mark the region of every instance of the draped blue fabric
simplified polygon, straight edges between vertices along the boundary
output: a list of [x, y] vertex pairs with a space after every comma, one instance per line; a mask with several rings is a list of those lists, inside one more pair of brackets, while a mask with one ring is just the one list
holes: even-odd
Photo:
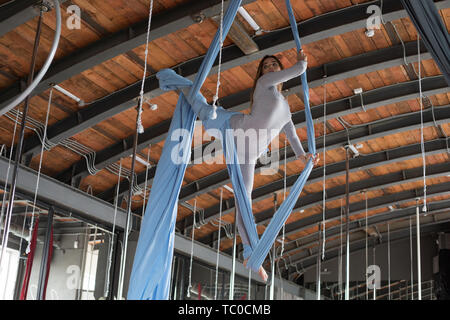
[[[250, 202], [246, 195], [244, 183], [240, 172], [240, 168], [236, 161], [228, 165], [228, 171], [235, 190], [235, 196], [238, 203], [246, 230], [250, 240], [250, 246], [244, 246], [244, 258], [248, 258], [247, 266], [256, 272], [262, 264], [277, 236], [280, 230], [289, 216], [312, 170], [314, 165], [311, 159], [310, 159], [285, 200], [274, 215], [259, 241], [257, 233]], [[309, 88], [307, 80], [306, 72], [301, 75], [303, 93], [305, 108], [305, 116], [307, 125], [308, 147], [308, 151], [314, 155], [316, 152], [314, 127], [310, 110], [309, 95]], [[286, 0], [286, 4], [293, 36], [298, 50], [302, 49], [297, 25], [290, 1]], [[228, 133], [225, 147], [227, 152], [234, 147], [234, 141]]]
[[445, 77], [448, 84], [450, 85], [450, 36], [445, 25], [444, 24], [433, 0], [402, 0], [402, 3], [409, 15], [424, 43], [426, 47], [439, 67]]
[[[161, 89], [172, 90], [191, 86], [187, 98], [181, 93], [157, 169], [139, 238], [129, 284], [128, 299], [167, 299], [169, 295], [170, 272], [172, 262], [177, 202], [187, 164], [190, 158], [190, 149], [196, 116], [191, 106], [195, 104], [206, 104], [206, 100], [199, 92], [220, 48], [219, 33], [217, 33], [204, 60], [194, 83], [177, 75], [174, 71], [166, 69], [158, 73]], [[208, 119], [202, 123], [208, 129], [218, 129], [222, 135], [222, 143], [228, 170], [233, 186], [236, 200], [240, 207], [245, 228], [251, 243], [245, 250], [245, 255], [249, 258], [247, 266], [254, 270], [258, 270], [275, 240], [281, 228], [290, 214], [313, 168], [313, 163], [310, 159], [305, 168], [292, 188], [289, 195], [277, 211], [260, 239], [259, 238], [253, 216], [251, 202], [247, 195], [236, 151], [233, 132], [230, 127], [229, 119], [234, 113], [226, 111], [222, 107], [217, 108], [217, 119], [211, 118], [213, 108], [202, 108], [211, 114], [199, 118]], [[316, 153], [314, 130], [309, 103], [309, 92], [306, 74], [302, 74], [302, 80], [308, 136], [308, 148], [311, 153]], [[224, 19], [224, 37], [228, 32], [241, 2], [236, 0], [231, 2]], [[294, 36], [299, 50], [301, 47], [297, 27], [290, 3], [286, 1]], [[174, 162], [174, 157], [179, 160]]]
[[[177, 202], [186, 167], [190, 159], [190, 152], [196, 115], [193, 111], [188, 101], [194, 101], [212, 66], [220, 48], [220, 35], [218, 31], [204, 59], [187, 98], [181, 95], [173, 115], [172, 121], [156, 172], [151, 192], [146, 209], [138, 242], [129, 283], [127, 298], [131, 300], [142, 300], [146, 299], [159, 300], [168, 299], [170, 291], [170, 273], [173, 255], [174, 241], [174, 232], [177, 213]], [[233, 22], [242, 0], [233, 0], [227, 9], [223, 23], [223, 38], [225, 38]], [[179, 155], [180, 163], [174, 163], [172, 157], [174, 153]], [[177, 132], [182, 133], [177, 140], [173, 141], [171, 137]]]

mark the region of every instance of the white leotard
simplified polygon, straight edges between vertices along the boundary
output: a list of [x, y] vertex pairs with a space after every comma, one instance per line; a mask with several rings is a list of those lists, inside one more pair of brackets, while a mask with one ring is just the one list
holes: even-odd
[[[238, 156], [240, 163], [247, 162], [254, 163], [267, 148], [271, 141], [282, 131], [285, 133], [297, 157], [305, 155], [304, 150], [296, 133], [295, 127], [291, 119], [291, 114], [289, 105], [284, 97], [277, 88], [277, 85], [300, 75], [306, 71], [307, 65], [306, 61], [301, 61], [291, 67], [277, 72], [271, 72], [266, 74], [259, 78], [254, 92], [252, 109], [250, 114], [242, 114], [234, 115], [230, 120], [230, 127], [235, 130], [235, 135], [249, 133], [249, 130], [256, 130], [257, 141], [252, 140], [250, 147], [247, 142], [245, 149], [237, 147]], [[249, 141], [250, 134], [245, 136]], [[242, 129], [239, 134], [236, 130]], [[258, 132], [267, 133], [261, 135]]]

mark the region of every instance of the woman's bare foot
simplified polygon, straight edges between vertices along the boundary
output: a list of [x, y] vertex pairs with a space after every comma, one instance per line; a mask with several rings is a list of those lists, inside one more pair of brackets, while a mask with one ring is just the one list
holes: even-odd
[[[268, 278], [268, 276], [264, 268], [261, 266], [258, 271], [258, 273], [263, 282], [266, 283]], [[244, 259], [244, 263], [243, 263], [245, 267], [246, 267], [248, 260], [247, 258], [245, 261]]]

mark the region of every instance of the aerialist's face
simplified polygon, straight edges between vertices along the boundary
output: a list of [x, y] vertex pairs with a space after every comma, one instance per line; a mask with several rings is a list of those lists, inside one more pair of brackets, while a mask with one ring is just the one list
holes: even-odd
[[279, 63], [274, 58], [270, 57], [268, 58], [266, 58], [263, 63], [262, 72], [263, 75], [269, 73], [269, 72], [273, 72], [280, 71], [281, 69]]

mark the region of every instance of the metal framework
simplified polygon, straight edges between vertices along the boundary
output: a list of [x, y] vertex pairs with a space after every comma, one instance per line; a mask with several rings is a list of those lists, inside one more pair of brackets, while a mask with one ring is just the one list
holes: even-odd
[[[105, 119], [132, 107], [136, 103], [134, 99], [139, 91], [142, 83], [138, 82], [133, 85], [118, 91], [66, 118], [49, 127], [48, 133], [49, 139], [53, 142], [57, 142], [74, 135], [92, 126]], [[326, 75], [329, 81], [337, 81], [364, 73], [370, 72], [398, 65], [404, 64], [403, 47], [399, 45], [371, 52], [333, 62], [314, 68], [308, 69], [309, 86], [313, 88], [322, 85], [322, 79]], [[236, 111], [244, 109], [250, 95], [250, 90], [245, 90], [220, 100], [226, 106], [233, 106]], [[194, 76], [203, 56], [173, 68], [182, 75]], [[147, 95], [155, 97], [163, 93], [159, 88], [159, 84], [155, 74], [146, 78]], [[25, 154], [33, 154], [39, 151], [38, 147], [40, 142], [35, 135], [25, 142]], [[415, 41], [405, 44], [405, 56], [412, 62], [417, 60], [417, 50]], [[170, 120], [162, 123], [163, 132], [157, 129], [162, 125], [157, 125], [146, 131], [164, 133], [168, 131]], [[284, 85], [286, 89], [292, 91], [300, 86], [299, 78]], [[422, 47], [425, 59], [432, 58], [430, 54], [425, 52], [426, 48]], [[152, 144], [161, 140], [153, 139]]]
[[[450, 219], [446, 219], [441, 221], [435, 222], [424, 223], [421, 227], [423, 229], [420, 234], [424, 235], [436, 232], [442, 232], [450, 230]], [[312, 250], [311, 254], [309, 253], [305, 256], [301, 258], [295, 260], [291, 260], [292, 264], [297, 264], [301, 263], [302, 267], [304, 271], [314, 267], [316, 263], [315, 258], [317, 254], [317, 250]], [[409, 226], [391, 231], [391, 238], [392, 242], [399, 241], [406, 239], [409, 239]], [[365, 250], [365, 240], [362, 238], [352, 239], [350, 245], [350, 252], [353, 253], [360, 251]], [[326, 262], [332, 261], [338, 257], [339, 246], [332, 247], [327, 247], [327, 258], [323, 261]], [[382, 237], [387, 237], [387, 232], [379, 234]]]
[[[407, 82], [381, 88], [367, 92], [363, 94], [364, 107], [366, 110], [406, 100], [417, 98], [417, 94], [419, 85], [418, 81]], [[101, 169], [128, 156], [132, 153], [132, 147], [133, 135], [97, 153], [95, 164], [96, 168]], [[361, 97], [359, 95], [327, 103], [327, 113], [330, 118], [346, 115], [362, 110]], [[147, 129], [139, 137], [137, 151], [142, 150], [150, 144], [163, 140], [166, 136], [170, 123], [170, 119]], [[449, 89], [443, 76], [424, 78], [422, 84], [424, 95], [430, 96], [436, 94], [447, 92]], [[89, 175], [85, 161], [79, 161], [70, 168], [58, 176], [58, 179], [65, 182], [70, 182], [79, 181], [83, 178]], [[303, 110], [292, 114], [292, 120], [297, 127], [302, 126], [305, 120], [305, 115]], [[311, 108], [312, 118], [318, 121], [322, 118], [323, 112], [323, 105], [319, 105]], [[148, 178], [152, 179], [157, 169], [153, 168], [149, 170]], [[224, 107], [230, 109], [234, 106], [239, 105], [239, 102], [235, 102], [231, 105], [226, 104], [224, 99]], [[203, 155], [203, 152], [196, 152], [193, 150], [191, 160], [196, 161], [193, 157], [197, 154]], [[202, 145], [203, 150], [210, 143]]]
[[[406, 172], [405, 171], [371, 178], [350, 184], [350, 195], [359, 193], [359, 190], [381, 189], [396, 185], [404, 184], [421, 178], [421, 168], [417, 168]], [[417, 196], [417, 191], [413, 189], [376, 198], [369, 199], [369, 210], [382, 208], [402, 202], [414, 200]], [[285, 226], [285, 237], [310, 228], [321, 222], [321, 217], [317, 214], [290, 223]], [[293, 212], [310, 208], [321, 204], [322, 200], [322, 193], [318, 192], [303, 196], [299, 199], [294, 207]], [[270, 221], [273, 214], [273, 209], [268, 209], [255, 214], [255, 224], [262, 225]], [[329, 194], [328, 201], [336, 200], [345, 196], [345, 185], [341, 185], [326, 191]], [[437, 173], [430, 173], [430, 178], [442, 176], [449, 173], [448, 164], [444, 163], [432, 168], [426, 168]], [[450, 194], [450, 183], [444, 183], [430, 186], [434, 193], [445, 194]], [[350, 203], [350, 210], [351, 216], [363, 213], [365, 210], [365, 201], [355, 203]], [[340, 208], [326, 209], [325, 215], [327, 220], [332, 220], [340, 217]], [[214, 233], [197, 240], [212, 245], [211, 239], [218, 238]], [[208, 209], [205, 209], [205, 223], [208, 219], [206, 217]], [[413, 176], [410, 179], [402, 173]], [[222, 214], [226, 214], [225, 210]]]
[[[29, 97], [41, 93], [50, 88], [51, 84], [58, 84], [82, 72], [117, 56], [128, 52], [136, 48], [145, 43], [146, 39], [147, 23], [147, 18], [133, 25], [121, 30], [79, 50], [72, 54], [63, 58], [54, 64], [48, 71], [45, 78]], [[186, 4], [182, 4], [155, 17], [152, 23], [151, 41], [192, 25], [194, 22], [193, 17], [197, 16], [201, 12], [204, 16], [209, 17], [216, 15], [220, 12], [221, 0], [206, 0], [204, 1], [192, 1]], [[3, 108], [21, 92], [21, 83], [18, 81], [0, 93], [0, 116], [8, 111]], [[252, 2], [256, 0], [243, 0], [244, 4]], [[138, 97], [138, 93], [134, 96]]]

